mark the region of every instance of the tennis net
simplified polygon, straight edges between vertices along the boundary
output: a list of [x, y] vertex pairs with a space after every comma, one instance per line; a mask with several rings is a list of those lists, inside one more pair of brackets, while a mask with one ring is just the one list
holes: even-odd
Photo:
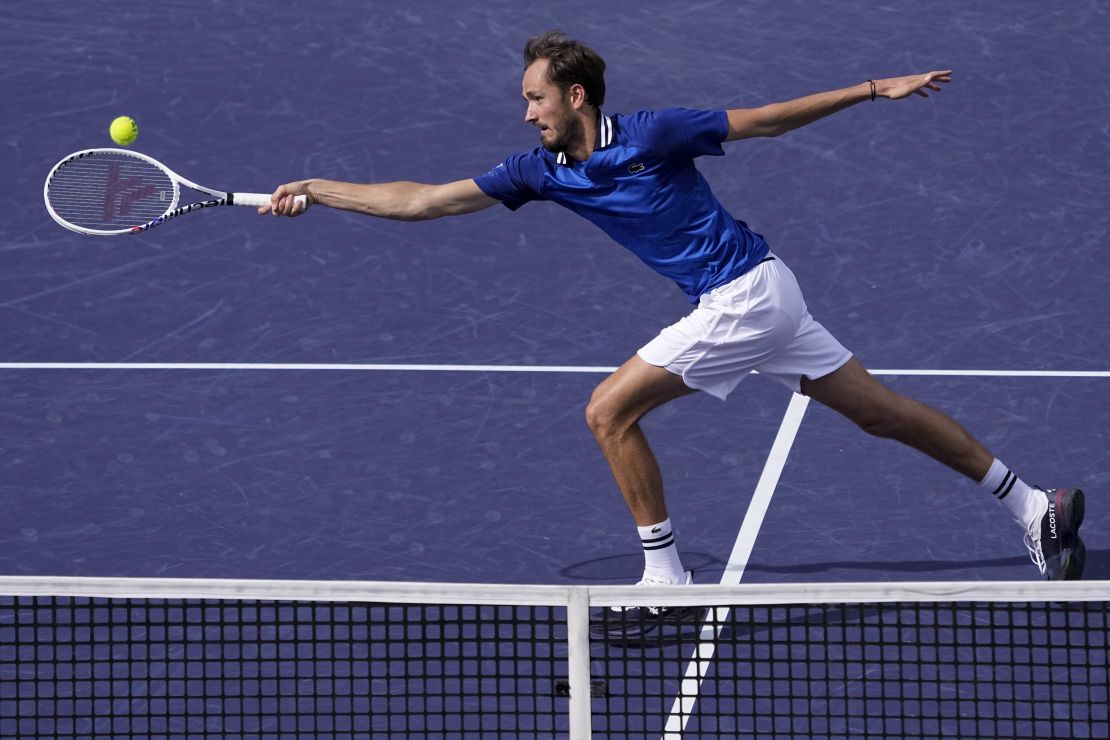
[[[712, 737], [942, 737], [1110, 737], [1107, 621], [1110, 587], [1107, 582], [1053, 583], [835, 584], [704, 586], [673, 588], [323, 582], [0, 577], [0, 695], [0, 736], [7, 737], [639, 737], [691, 738]], [[609, 608], [636, 605], [666, 608], [662, 616]]]

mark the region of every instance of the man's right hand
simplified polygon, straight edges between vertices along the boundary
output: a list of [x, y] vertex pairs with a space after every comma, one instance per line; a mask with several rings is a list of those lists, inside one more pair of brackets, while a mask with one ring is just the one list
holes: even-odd
[[[269, 213], [275, 216], [297, 216], [303, 214], [316, 201], [309, 188], [312, 180], [303, 180], [282, 185], [276, 189], [272, 195], [270, 204], [259, 207], [258, 212], [260, 216]], [[296, 198], [299, 194], [305, 196], [303, 207]]]

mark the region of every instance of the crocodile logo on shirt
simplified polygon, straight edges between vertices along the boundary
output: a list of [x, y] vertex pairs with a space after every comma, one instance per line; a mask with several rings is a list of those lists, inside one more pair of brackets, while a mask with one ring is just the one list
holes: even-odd
[[627, 169], [630, 174], [637, 174], [645, 169], [645, 165], [641, 162], [634, 162], [628, 165]]

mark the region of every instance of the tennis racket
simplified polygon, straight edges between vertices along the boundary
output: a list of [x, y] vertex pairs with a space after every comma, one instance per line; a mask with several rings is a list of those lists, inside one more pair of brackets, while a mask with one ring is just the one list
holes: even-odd
[[[183, 214], [214, 206], [230, 205], [256, 207], [270, 203], [270, 194], [224, 192], [201, 186], [182, 177], [151, 157], [137, 152], [119, 149], [91, 149], [76, 152], [64, 158], [50, 171], [44, 186], [45, 205], [51, 217], [63, 227], [79, 233], [95, 235], [138, 234]], [[182, 185], [213, 197], [179, 206]], [[295, 197], [305, 208], [305, 195]]]

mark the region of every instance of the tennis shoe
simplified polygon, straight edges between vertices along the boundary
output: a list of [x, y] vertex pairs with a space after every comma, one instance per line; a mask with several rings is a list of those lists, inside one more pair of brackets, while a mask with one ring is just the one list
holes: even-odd
[[[613, 606], [607, 609], [600, 618], [591, 624], [591, 636], [613, 642], [631, 642], [640, 640], [666, 626], [679, 626], [683, 624], [697, 623], [700, 619], [703, 608], [694, 606], [666, 607], [634, 606], [630, 607]], [[693, 583], [692, 572], [686, 571], [682, 582], [674, 583], [646, 575], [635, 586], [688, 585]]]
[[1085, 562], [1085, 546], [1077, 533], [1084, 517], [1085, 504], [1083, 490], [1059, 488], [1050, 490], [1036, 489], [1044, 495], [1042, 512], [1029, 524], [1024, 540], [1031, 558], [1044, 577], [1049, 580], [1077, 580], [1081, 578]]

